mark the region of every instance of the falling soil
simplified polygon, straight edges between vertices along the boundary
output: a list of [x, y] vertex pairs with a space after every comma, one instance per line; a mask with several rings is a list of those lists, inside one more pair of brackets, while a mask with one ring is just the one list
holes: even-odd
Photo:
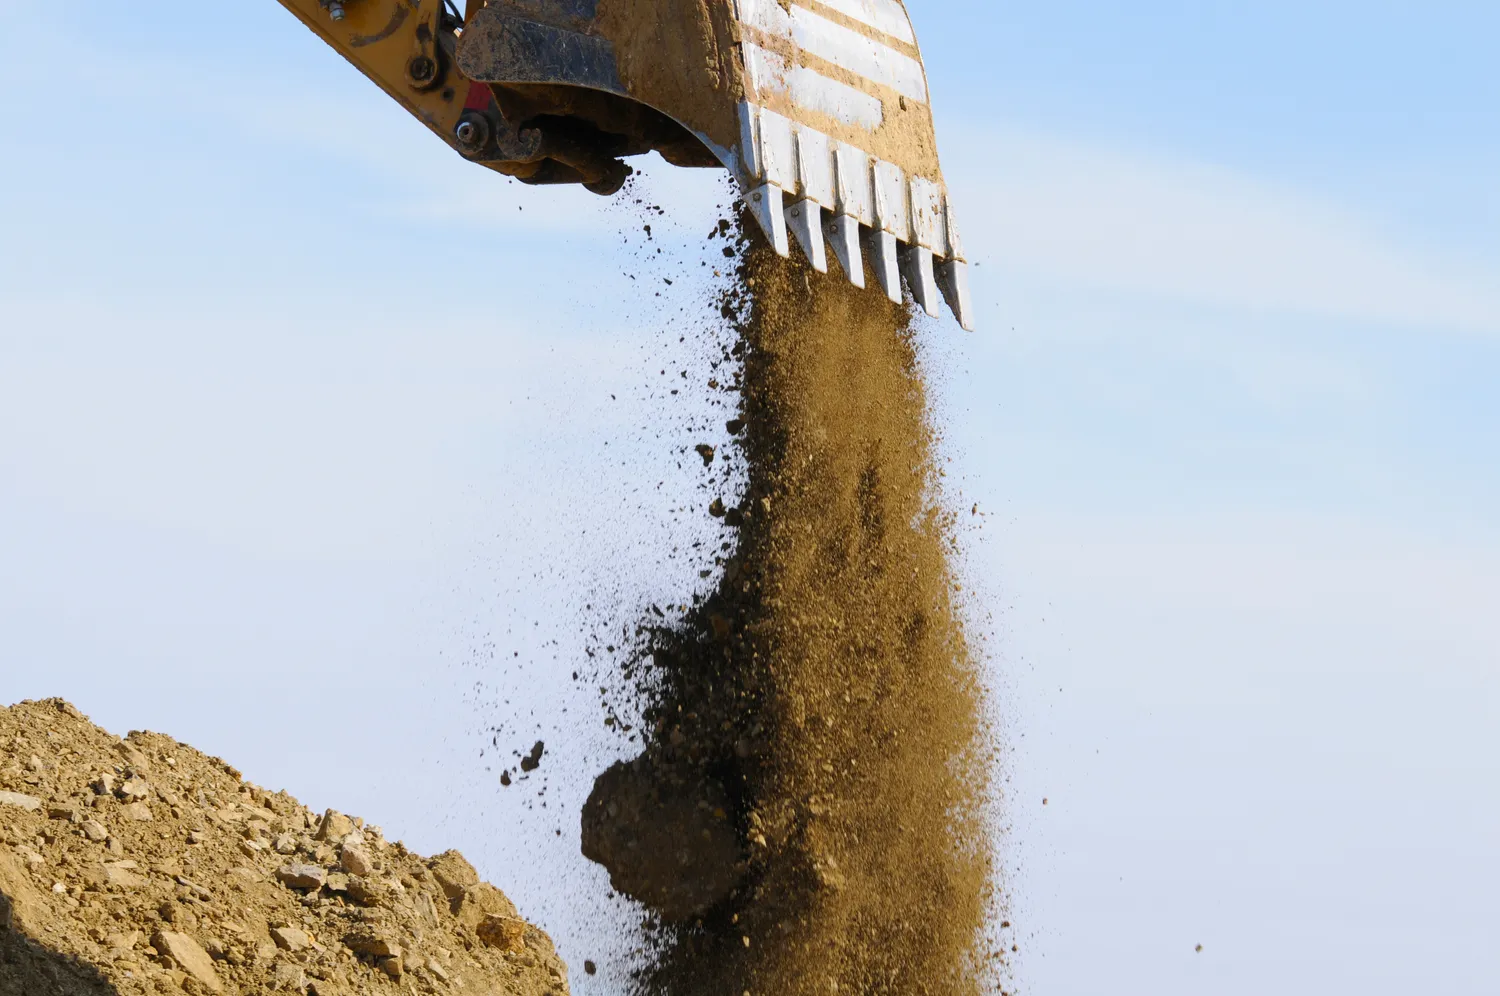
[[989, 979], [981, 951], [992, 871], [984, 817], [986, 741], [977, 668], [956, 615], [950, 567], [951, 523], [938, 502], [932, 431], [906, 310], [849, 285], [841, 273], [821, 277], [757, 244], [746, 252], [724, 313], [738, 315], [744, 387], [740, 417], [730, 424], [749, 471], [742, 500], [716, 498], [708, 508], [736, 538], [719, 587], [679, 624], [647, 627], [647, 749], [601, 775], [582, 816], [584, 853], [607, 866], [614, 886], [652, 908], [656, 956], [637, 979], [639, 992], [672, 996], [827, 993], [972, 994]]

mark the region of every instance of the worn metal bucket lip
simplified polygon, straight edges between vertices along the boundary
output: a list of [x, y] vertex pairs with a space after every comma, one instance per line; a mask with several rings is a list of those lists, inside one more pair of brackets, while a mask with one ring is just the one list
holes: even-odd
[[[920, 177], [907, 177], [896, 164], [876, 158], [857, 146], [834, 140], [810, 127], [747, 101], [741, 103], [741, 135], [738, 177], [742, 190], [756, 198], [751, 211], [780, 255], [790, 255], [787, 225], [795, 232], [806, 225], [807, 218], [778, 218], [770, 207], [783, 205], [785, 211], [817, 209], [835, 219], [849, 219], [830, 227], [837, 233], [854, 222], [864, 238], [879, 287], [895, 302], [901, 301], [900, 282], [903, 272], [918, 304], [930, 315], [936, 315], [940, 292], [962, 327], [971, 331], [974, 319], [967, 289], [967, 263], [945, 185]], [[863, 257], [844, 235], [834, 247], [850, 281], [863, 287]], [[798, 238], [815, 270], [827, 268], [819, 251], [824, 245], [821, 235], [815, 244]]]

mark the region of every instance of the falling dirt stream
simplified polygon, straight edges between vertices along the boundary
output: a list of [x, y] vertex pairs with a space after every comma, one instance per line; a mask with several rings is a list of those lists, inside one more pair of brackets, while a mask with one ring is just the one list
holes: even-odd
[[992, 888], [990, 848], [984, 820], [989, 752], [978, 669], [956, 613], [951, 523], [937, 499], [933, 431], [906, 310], [871, 292], [778, 258], [757, 241], [743, 256], [726, 312], [738, 314], [744, 386], [736, 442], [749, 469], [746, 491], [736, 506], [710, 508], [736, 530], [737, 542], [717, 589], [679, 623], [646, 626], [641, 684], [649, 741], [642, 755], [601, 774], [583, 814], [584, 853], [609, 867], [614, 887], [647, 903], [656, 956], [638, 980], [638, 991], [669, 996], [826, 993], [967, 994], [987, 988], [982, 939]]

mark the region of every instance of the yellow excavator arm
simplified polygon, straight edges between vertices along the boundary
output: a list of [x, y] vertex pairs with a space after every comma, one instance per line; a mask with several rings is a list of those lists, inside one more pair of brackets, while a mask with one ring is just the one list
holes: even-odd
[[747, 206], [778, 253], [788, 256], [795, 241], [811, 267], [825, 273], [832, 255], [851, 281], [863, 288], [868, 267], [881, 291], [899, 303], [903, 276], [916, 302], [933, 315], [941, 293], [963, 327], [971, 327], [967, 266], [938, 161], [925, 72], [902, 0], [468, 0], [462, 12], [449, 0], [279, 0], [288, 10], [466, 159], [531, 184], [577, 183], [598, 194], [614, 194], [631, 172], [624, 159], [654, 151], [674, 165], [727, 168], [738, 181]]
[[462, 15], [441, 0], [279, 0], [299, 20], [455, 150], [465, 153], [458, 131], [473, 90], [489, 94], [488, 88], [468, 80], [453, 66]]

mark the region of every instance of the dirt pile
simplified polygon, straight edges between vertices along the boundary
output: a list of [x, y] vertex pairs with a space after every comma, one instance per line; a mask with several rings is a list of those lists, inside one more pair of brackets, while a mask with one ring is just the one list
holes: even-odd
[[566, 970], [545, 934], [521, 920], [514, 906], [455, 851], [427, 860], [383, 839], [380, 829], [330, 810], [318, 815], [283, 792], [270, 793], [243, 780], [236, 770], [164, 735], [135, 732], [122, 740], [95, 726], [67, 702], [47, 699], [0, 711], [0, 994], [22, 996], [188, 993], [256, 994], [282, 992], [322, 996], [362, 994], [565, 994]]
[[989, 756], [978, 673], [954, 611], [956, 584], [947, 564], [952, 525], [937, 503], [932, 433], [905, 309], [850, 286], [842, 274], [820, 276], [759, 246], [748, 250], [723, 313], [739, 315], [744, 384], [740, 417], [730, 424], [749, 470], [745, 494], [716, 497], [706, 511], [721, 519], [730, 542], [719, 587], [679, 624], [650, 623], [640, 661], [649, 742], [644, 754], [601, 775], [582, 817], [585, 853], [607, 865], [615, 887], [655, 908], [658, 954], [639, 989], [674, 996], [870, 993], [972, 994], [983, 990], [989, 977], [982, 944], [991, 883], [990, 850], [983, 816]]

